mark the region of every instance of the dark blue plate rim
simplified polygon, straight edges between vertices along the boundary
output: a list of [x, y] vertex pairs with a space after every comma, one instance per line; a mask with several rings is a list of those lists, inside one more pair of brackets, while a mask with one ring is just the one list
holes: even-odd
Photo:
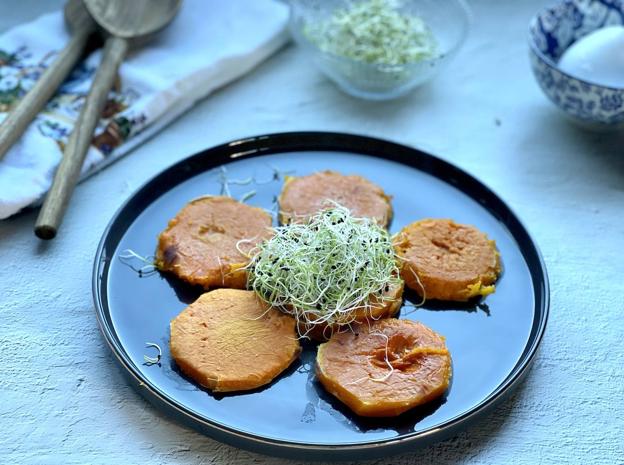
[[[509, 207], [488, 187], [471, 175], [448, 162], [414, 148], [381, 139], [353, 134], [326, 132], [287, 132], [262, 135], [240, 139], [213, 147], [192, 155], [165, 169], [137, 189], [117, 211], [105, 229], [97, 249], [93, 269], [92, 288], [97, 321], [104, 337], [130, 383], [142, 396], [177, 419], [220, 441], [257, 452], [293, 458], [326, 459], [348, 459], [380, 457], [402, 452], [441, 440], [462, 430], [487, 413], [515, 387], [527, 372], [533, 360], [544, 334], [549, 313], [549, 284], [545, 264], [538, 248], [525, 227]], [[202, 417], [162, 391], [143, 376], [128, 356], [113, 327], [106, 298], [106, 287], [109, 258], [107, 248], [113, 251], [126, 229], [126, 217], [136, 217], [133, 206], [146, 197], [158, 197], [175, 185], [197, 174], [237, 159], [256, 157], [274, 153], [321, 150], [363, 154], [404, 164], [434, 176], [456, 187], [473, 198], [504, 223], [517, 242], [529, 268], [535, 292], [535, 317], [530, 337], [518, 362], [505, 379], [489, 396], [466, 412], [442, 424], [423, 431], [401, 435], [395, 438], [355, 443], [344, 443], [332, 445], [277, 440], [240, 431]]]

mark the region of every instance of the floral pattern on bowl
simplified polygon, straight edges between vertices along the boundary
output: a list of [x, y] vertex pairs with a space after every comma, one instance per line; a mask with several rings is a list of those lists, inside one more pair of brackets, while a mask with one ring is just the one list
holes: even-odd
[[586, 125], [605, 128], [612, 127], [624, 127], [624, 88], [618, 88], [598, 85], [572, 76], [558, 69], [557, 62], [567, 48], [580, 38], [600, 28], [612, 25], [624, 25], [624, 0], [564, 0], [553, 6], [542, 11], [531, 21], [529, 31], [530, 59], [534, 75], [545, 94], [561, 109], [575, 120]]

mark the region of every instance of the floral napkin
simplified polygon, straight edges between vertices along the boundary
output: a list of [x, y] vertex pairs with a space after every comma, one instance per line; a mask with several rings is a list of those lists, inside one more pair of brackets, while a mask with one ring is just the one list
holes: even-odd
[[[246, 73], [282, 46], [286, 40], [287, 6], [275, 0], [183, 0], [182, 8], [173, 23], [154, 40], [141, 49], [132, 52], [120, 68], [119, 78], [110, 94], [82, 170], [82, 179], [127, 153], [214, 90]], [[50, 186], [65, 144], [76, 120], [100, 60], [101, 50], [87, 57], [74, 71], [24, 134], [0, 162], [0, 219], [6, 218], [41, 199]], [[0, 35], [0, 121], [7, 112], [33, 84], [69, 40], [60, 10], [14, 28]]]

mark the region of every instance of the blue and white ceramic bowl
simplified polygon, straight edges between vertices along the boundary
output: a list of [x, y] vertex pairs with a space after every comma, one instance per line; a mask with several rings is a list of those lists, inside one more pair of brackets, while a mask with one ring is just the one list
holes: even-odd
[[570, 117], [586, 126], [605, 129], [624, 127], [624, 89], [599, 85], [572, 76], [558, 69], [557, 63], [565, 50], [582, 37], [600, 28], [607, 26], [624, 24], [624, 0], [565, 0], [540, 12], [530, 23], [529, 36], [531, 65], [535, 76], [542, 89], [549, 98]]

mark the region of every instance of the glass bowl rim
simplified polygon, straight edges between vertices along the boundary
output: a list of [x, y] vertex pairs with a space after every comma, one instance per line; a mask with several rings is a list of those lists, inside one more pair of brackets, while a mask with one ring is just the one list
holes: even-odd
[[351, 65], [391, 72], [395, 70], [415, 69], [420, 67], [424, 64], [434, 64], [454, 54], [461, 46], [466, 39], [473, 23], [473, 15], [472, 10], [466, 0], [450, 0], [458, 6], [465, 24], [461, 33], [458, 38], [449, 49], [433, 57], [407, 63], [392, 65], [384, 63], [375, 62], [369, 63], [345, 56], [340, 55], [324, 50], [307, 38], [298, 25], [295, 17], [293, 4], [295, 0], [289, 0], [288, 3], [290, 7], [289, 16], [289, 28], [296, 42], [312, 52], [319, 55], [326, 56], [336, 61]]

